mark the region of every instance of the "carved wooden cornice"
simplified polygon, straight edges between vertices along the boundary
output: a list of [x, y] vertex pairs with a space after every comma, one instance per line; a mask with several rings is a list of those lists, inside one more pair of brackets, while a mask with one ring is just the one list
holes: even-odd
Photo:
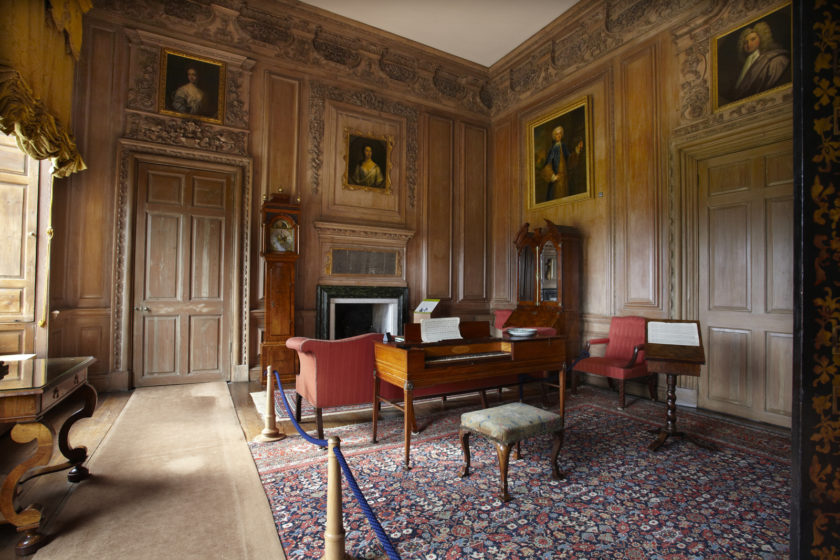
[[489, 116], [493, 98], [489, 94], [487, 71], [481, 66], [441, 54], [437, 56], [428, 48], [420, 46], [416, 48], [403, 42], [355, 29], [344, 22], [310, 10], [306, 5], [280, 2], [247, 3], [243, 1], [215, 2], [208, 0], [183, 0], [176, 2], [161, 0], [138, 2], [131, 0], [103, 0], [96, 3], [96, 13], [125, 26], [152, 29], [178, 37], [195, 37], [207, 43], [256, 54], [345, 79], [355, 80], [365, 87], [391, 89], [406, 97], [452, 109]]
[[63, 178], [86, 168], [72, 136], [58, 120], [50, 114], [41, 101], [35, 98], [32, 91], [18, 72], [8, 67], [0, 66], [0, 130], [7, 135], [14, 135], [19, 148], [28, 155], [38, 160], [49, 159], [53, 162], [53, 176]]
[[395, 228], [384, 226], [363, 225], [320, 221], [316, 221], [312, 224], [322, 239], [338, 239], [344, 241], [351, 239], [374, 239], [404, 248], [409, 240], [415, 235], [414, 231], [401, 228]]
[[[229, 50], [249, 53], [261, 60], [275, 60], [301, 68], [312, 76], [354, 81], [367, 90], [392, 92], [405, 100], [495, 118], [518, 107], [543, 90], [552, 87], [640, 37], [671, 29], [679, 60], [680, 108], [681, 125], [709, 117], [709, 37], [781, 4], [781, 0], [756, 0], [745, 4], [721, 0], [604, 0], [578, 3], [569, 12], [489, 69], [441, 53], [359, 28], [300, 3], [286, 1], [200, 0], [163, 1], [104, 0], [97, 2], [96, 13], [127, 26], [153, 28], [172, 37], [193, 37]], [[132, 84], [133, 101], [146, 104], [148, 81]], [[152, 69], [147, 56], [145, 61], [134, 61], [135, 68]], [[247, 121], [247, 110], [238, 121], [237, 126]], [[240, 91], [239, 100], [248, 100]], [[785, 101], [777, 98], [771, 104]]]

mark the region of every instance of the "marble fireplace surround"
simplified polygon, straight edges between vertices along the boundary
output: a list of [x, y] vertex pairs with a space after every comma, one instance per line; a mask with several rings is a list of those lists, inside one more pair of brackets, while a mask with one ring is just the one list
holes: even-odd
[[[316, 289], [316, 338], [327, 340], [334, 338], [335, 326], [331, 326], [331, 318], [336, 316], [336, 309], [340, 304], [357, 303], [373, 306], [375, 315], [377, 306], [380, 312], [391, 315], [394, 322], [390, 326], [386, 326], [385, 330], [394, 334], [402, 334], [403, 324], [408, 321], [408, 287], [368, 286], [329, 286], [319, 285]], [[364, 334], [360, 332], [354, 334]]]
[[[356, 315], [373, 315], [374, 328], [397, 334], [402, 334], [403, 324], [409, 317], [405, 259], [407, 242], [414, 236], [414, 231], [392, 226], [370, 225], [325, 221], [317, 221], [313, 224], [318, 236], [320, 271], [316, 293], [316, 337], [320, 339], [332, 339], [335, 333], [345, 331], [344, 326], [331, 325], [331, 318], [340, 317], [345, 309], [337, 312], [341, 305], [360, 304], [373, 306]], [[359, 317], [349, 317], [349, 322]]]

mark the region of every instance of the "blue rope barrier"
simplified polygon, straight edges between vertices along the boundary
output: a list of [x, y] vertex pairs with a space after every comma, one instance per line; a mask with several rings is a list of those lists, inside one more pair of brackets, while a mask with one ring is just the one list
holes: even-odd
[[[372, 510], [360, 489], [339, 447], [335, 447], [334, 451], [345, 477], [358, 503], [372, 527], [381, 545], [384, 549], [390, 560], [401, 560], [394, 547]], [[301, 428], [292, 412], [281, 383], [278, 372], [274, 369], [273, 373], [276, 381], [276, 386], [283, 396], [283, 401], [288, 417], [299, 434], [308, 442], [321, 447], [327, 447], [329, 441], [312, 437]]]
[[315, 438], [306, 433], [300, 426], [291, 410], [279, 377], [279, 373], [274, 369], [273, 373], [275, 377], [276, 385], [283, 396], [283, 401], [288, 417], [300, 435], [307, 441], [320, 447], [327, 447], [328, 443], [326, 439], [321, 439]]
[[372, 527], [380, 543], [391, 560], [401, 560], [394, 547], [372, 510], [358, 485], [339, 447], [335, 447], [334, 452], [338, 460], [347, 481], [358, 503]]

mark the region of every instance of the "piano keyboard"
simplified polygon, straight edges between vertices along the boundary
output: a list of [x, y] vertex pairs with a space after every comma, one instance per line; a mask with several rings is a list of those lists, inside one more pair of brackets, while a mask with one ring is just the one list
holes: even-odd
[[449, 355], [430, 357], [425, 360], [426, 364], [448, 363], [462, 361], [484, 360], [493, 358], [504, 357], [510, 357], [510, 353], [503, 351], [492, 351], [490, 352], [484, 352], [463, 354]]

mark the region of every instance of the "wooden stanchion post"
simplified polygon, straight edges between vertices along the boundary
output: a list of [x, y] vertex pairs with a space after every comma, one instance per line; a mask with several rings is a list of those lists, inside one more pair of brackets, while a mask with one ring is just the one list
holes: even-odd
[[328, 476], [327, 487], [327, 512], [325, 536], [324, 535], [325, 544], [323, 560], [345, 560], [345, 532], [343, 524], [342, 497], [341, 469], [334, 451], [340, 447], [340, 440], [337, 436], [333, 436], [328, 439], [328, 465], [327, 472]]
[[272, 374], [272, 369], [270, 365], [266, 372], [266, 407], [264, 424], [264, 428], [261, 433], [255, 437], [255, 441], [262, 442], [277, 441], [285, 438], [285, 434], [279, 431], [276, 424], [274, 376]]

